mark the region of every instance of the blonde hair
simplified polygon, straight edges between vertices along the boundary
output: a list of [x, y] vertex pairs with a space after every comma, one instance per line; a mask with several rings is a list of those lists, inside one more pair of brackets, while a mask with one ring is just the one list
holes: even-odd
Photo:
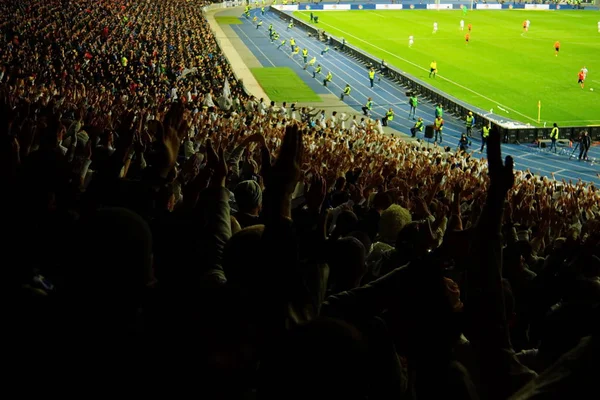
[[395, 244], [399, 232], [408, 224], [413, 221], [409, 210], [399, 205], [394, 204], [382, 212], [379, 224], [379, 236], [380, 240], [389, 244]]

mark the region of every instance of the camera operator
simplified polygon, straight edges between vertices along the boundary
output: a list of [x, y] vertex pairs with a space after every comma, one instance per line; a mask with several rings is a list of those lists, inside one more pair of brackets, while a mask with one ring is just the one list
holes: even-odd
[[587, 155], [589, 150], [591, 146], [591, 137], [589, 136], [587, 131], [583, 131], [582, 136], [581, 136], [579, 141], [581, 142], [579, 144], [580, 146], [579, 161], [588, 159]]

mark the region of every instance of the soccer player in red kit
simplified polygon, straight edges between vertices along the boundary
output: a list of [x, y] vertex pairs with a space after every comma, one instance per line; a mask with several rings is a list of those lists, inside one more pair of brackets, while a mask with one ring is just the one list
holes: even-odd
[[582, 89], [584, 88], [585, 75], [582, 69], [578, 74], [578, 85], [579, 83]]

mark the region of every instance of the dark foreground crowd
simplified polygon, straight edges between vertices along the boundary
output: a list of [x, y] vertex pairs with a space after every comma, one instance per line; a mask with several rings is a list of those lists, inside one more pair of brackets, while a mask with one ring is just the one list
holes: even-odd
[[499, 134], [492, 128], [485, 160], [437, 148], [426, 150], [380, 134], [375, 124], [286, 106], [273, 107], [246, 94], [217, 45], [199, 2], [179, 0], [146, 1], [8, 0], [0, 2], [0, 113], [3, 247], [2, 284], [5, 391], [14, 385], [21, 395], [39, 390], [54, 397], [75, 389], [80, 397], [109, 390], [110, 395], [190, 396], [212, 399], [590, 399], [598, 397], [600, 270], [600, 192], [585, 182], [561, 182], [514, 170], [511, 158], [502, 159]]

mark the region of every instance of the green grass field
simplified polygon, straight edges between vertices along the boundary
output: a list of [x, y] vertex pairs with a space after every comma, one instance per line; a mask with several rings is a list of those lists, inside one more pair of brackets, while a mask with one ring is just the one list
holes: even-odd
[[[463, 17], [461, 11], [428, 11], [424, 10], [317, 12], [320, 28], [337, 37], [343, 37], [350, 43], [402, 70], [468, 103], [526, 123], [537, 124], [538, 101], [541, 101], [541, 122], [557, 122], [563, 126], [576, 125], [600, 125], [600, 34], [597, 30], [600, 13], [591, 11], [553, 11], [479, 10], [469, 11], [465, 19], [465, 31], [460, 31], [459, 22]], [[589, 71], [584, 91], [577, 85], [577, 74], [584, 65]], [[428, 79], [429, 65], [434, 58], [438, 64], [438, 78]], [[470, 44], [466, 45], [464, 36], [469, 22], [473, 25]], [[522, 34], [522, 22], [528, 18], [531, 22], [529, 33]], [[553, 49], [555, 40], [561, 41], [560, 55], [556, 58]], [[296, 16], [309, 21], [309, 12], [295, 12]], [[433, 21], [438, 22], [439, 28], [437, 34], [432, 34]], [[409, 35], [415, 36], [413, 48], [408, 47]], [[503, 113], [497, 106], [507, 109], [509, 113]]]
[[265, 92], [272, 101], [280, 102], [293, 100], [300, 102], [319, 102], [323, 100], [307, 85], [303, 81], [293, 70], [287, 67], [275, 67], [267, 68], [262, 67], [258, 68], [251, 68], [251, 71]]
[[242, 22], [238, 17], [226, 16], [215, 16], [216, 21], [220, 24], [227, 25], [235, 25], [242, 24]]

